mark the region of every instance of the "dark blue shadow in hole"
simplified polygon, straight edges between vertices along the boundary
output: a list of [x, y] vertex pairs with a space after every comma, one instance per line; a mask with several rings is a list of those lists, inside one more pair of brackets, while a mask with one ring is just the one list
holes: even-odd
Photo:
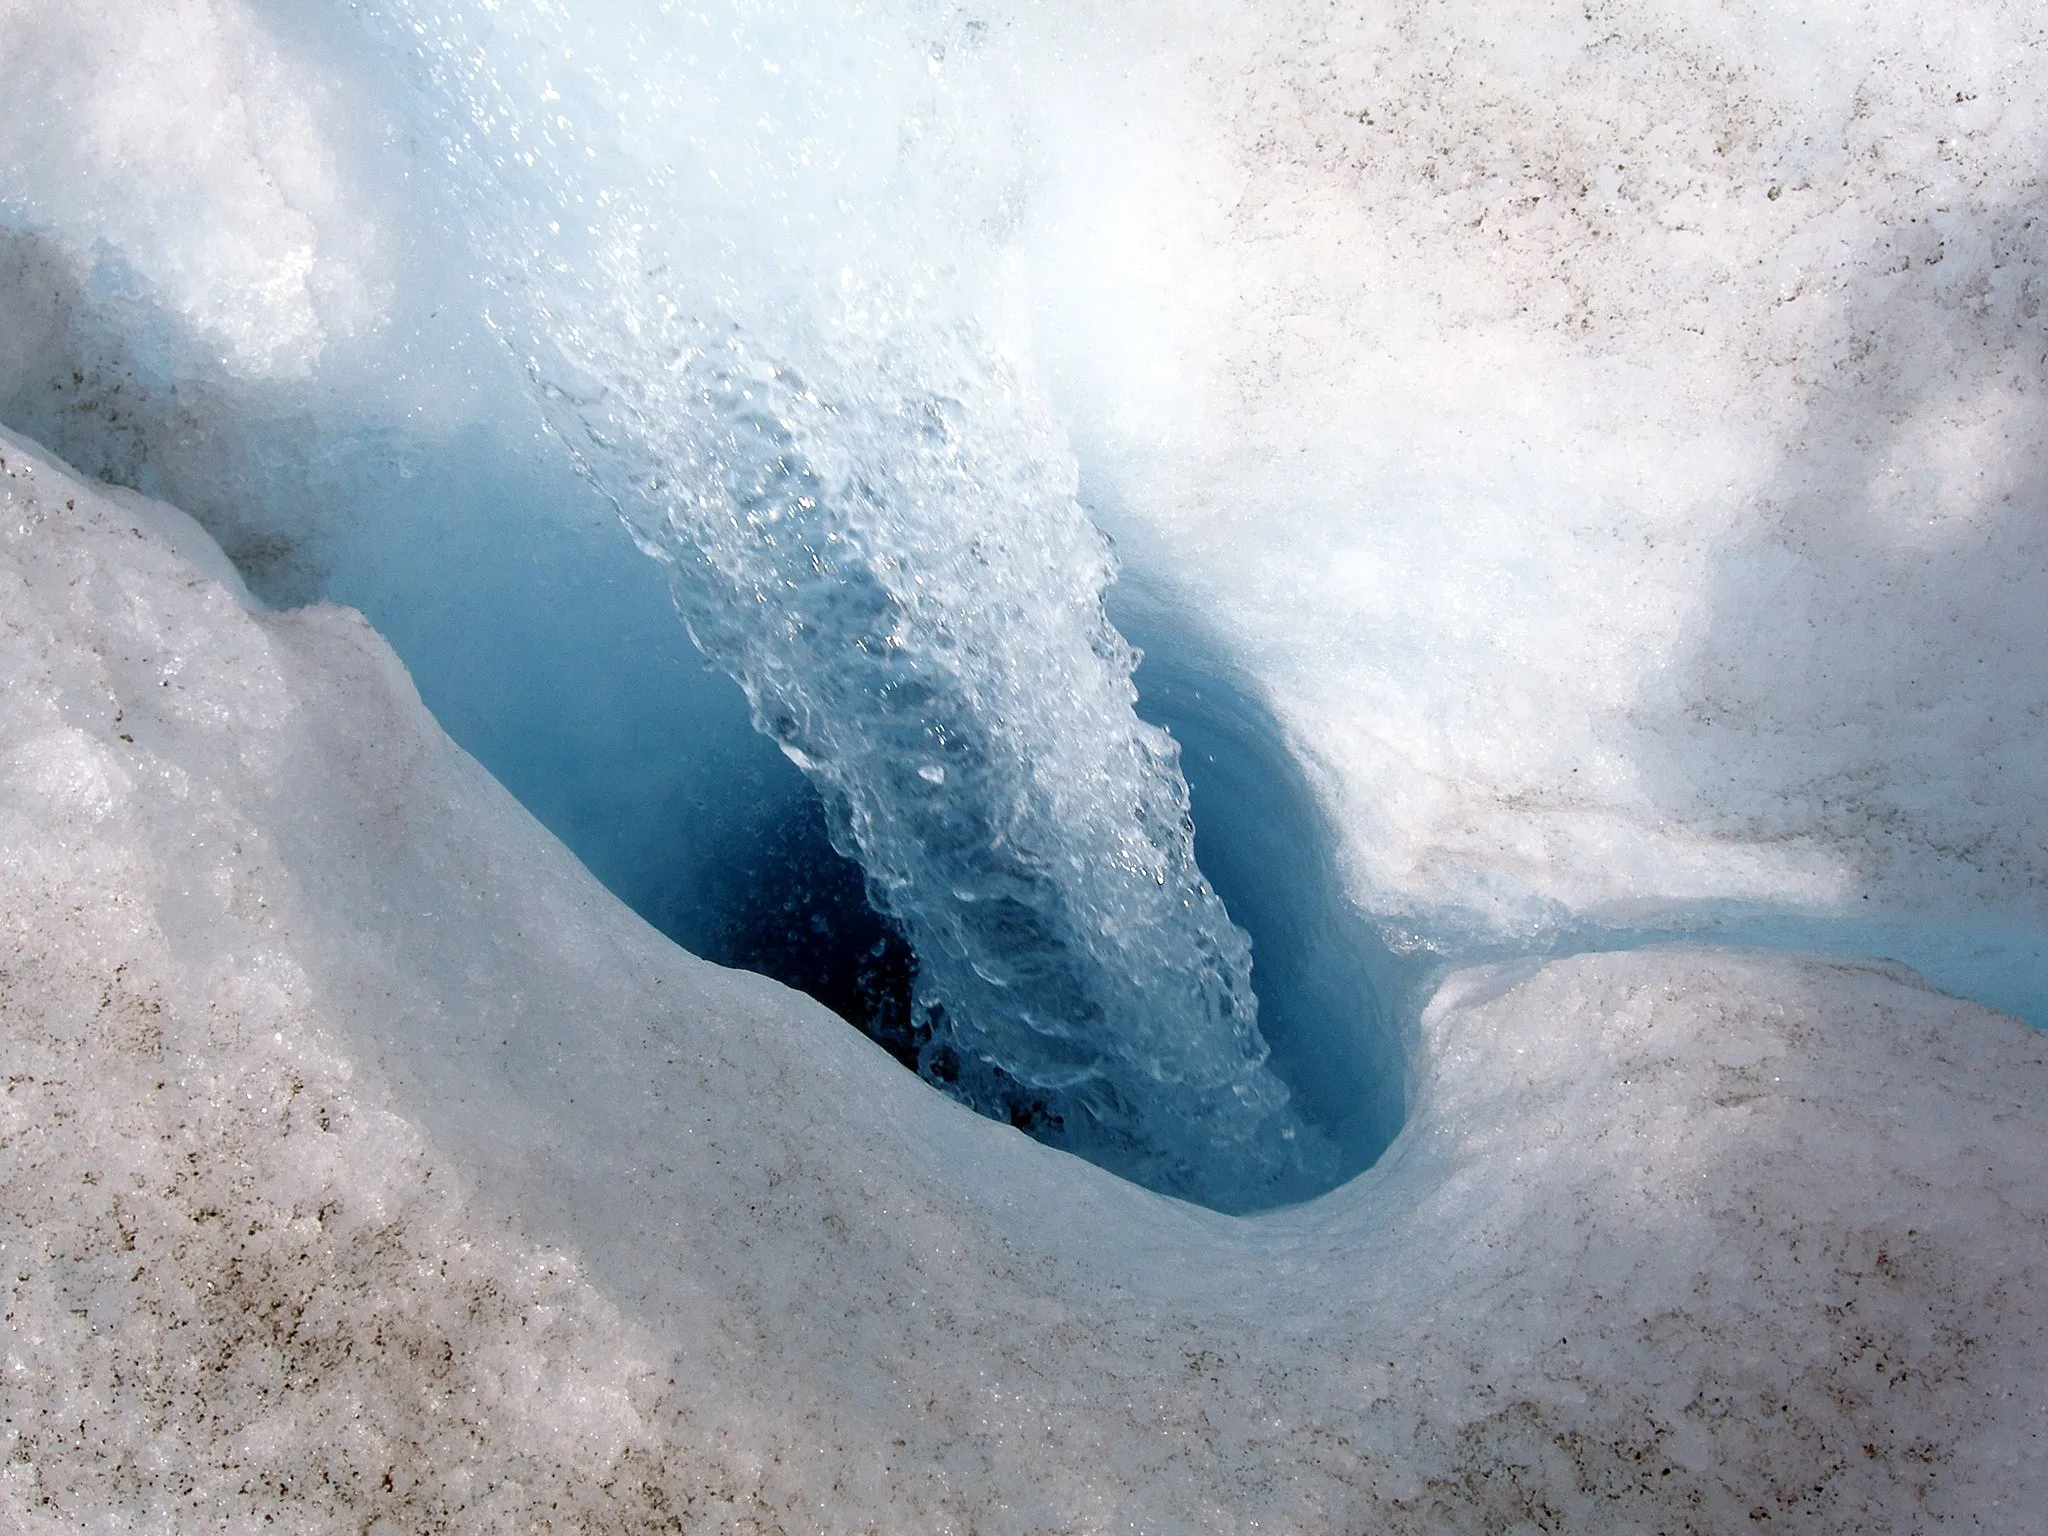
[[706, 863], [695, 888], [691, 912], [652, 913], [658, 925], [680, 940], [688, 932], [696, 952], [717, 963], [768, 975], [814, 998], [854, 1025], [912, 1071], [930, 1032], [913, 1016], [912, 997], [917, 970], [915, 955], [895, 925], [868, 904], [861, 867], [832, 848], [821, 801], [803, 784], [759, 816]]
[[1145, 653], [1136, 677], [1141, 717], [1167, 728], [1181, 745], [1183, 771], [1189, 784], [1198, 862], [1235, 921], [1251, 936], [1261, 1026], [1271, 1049], [1270, 1065], [1289, 1087], [1303, 1116], [1330, 1134], [1341, 1152], [1340, 1181], [1372, 1165], [1397, 1135], [1406, 1117], [1408, 1048], [1394, 1003], [1408, 991], [1406, 968], [1388, 949], [1375, 926], [1345, 895], [1336, 866], [1336, 837], [1276, 722], [1251, 688], [1235, 680], [1186, 612], [1128, 579], [1112, 592], [1111, 610], [1121, 632]]

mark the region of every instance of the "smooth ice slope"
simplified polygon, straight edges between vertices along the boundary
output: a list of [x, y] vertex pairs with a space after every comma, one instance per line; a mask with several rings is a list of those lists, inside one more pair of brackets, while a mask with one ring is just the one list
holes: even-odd
[[12, 437], [0, 444], [0, 1020], [10, 1081], [0, 1104], [0, 1412], [7, 1429], [0, 1518], [24, 1532], [286, 1524], [297, 1530], [984, 1530], [1688, 1530], [2031, 1531], [2045, 1502], [2048, 1055], [2037, 1032], [1878, 967], [1730, 952], [1655, 950], [1460, 973], [1423, 1015], [1414, 1119], [1389, 1158], [1345, 1189], [1293, 1212], [1231, 1220], [1151, 1195], [946, 1102], [807, 1000], [679, 952], [630, 915], [432, 724], [387, 647], [349, 611], [250, 612], [179, 515], [102, 492]]

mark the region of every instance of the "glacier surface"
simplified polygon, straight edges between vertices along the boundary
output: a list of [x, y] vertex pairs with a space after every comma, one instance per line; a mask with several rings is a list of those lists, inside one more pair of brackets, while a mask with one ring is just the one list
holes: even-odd
[[[2048, 1020], [2040, 186], [2039, 25], [2022, 7], [1480, 7], [898, 7], [180, 3], [129, 9], [21, 0], [0, 16], [0, 413], [6, 444], [7, 1351], [11, 1519], [58, 1528], [230, 1524], [808, 1528], [1731, 1528], [1767, 1516], [1815, 1529], [2026, 1528], [2041, 1419], [2039, 1037], [1878, 963], [1685, 948], [1516, 960], [1697, 938], [1904, 959], [1949, 992]], [[813, 1006], [667, 945], [577, 866], [698, 953], [744, 959], [744, 928], [839, 854], [919, 955], [908, 1055], [972, 1103], [1143, 1181], [1232, 1210], [1347, 1186], [1248, 1222], [1163, 1201], [956, 1110]]]

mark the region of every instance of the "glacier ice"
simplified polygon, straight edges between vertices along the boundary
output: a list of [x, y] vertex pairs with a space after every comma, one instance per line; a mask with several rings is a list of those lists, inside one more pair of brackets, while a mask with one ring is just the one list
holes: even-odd
[[[571, 1489], [592, 1521], [632, 1524], [656, 1492], [710, 1524], [1500, 1527], [1519, 1519], [1805, 1519], [1820, 1529], [1908, 1528], [1952, 1513], [2025, 1529], [2038, 1378], [2037, 1038], [1861, 965], [1652, 949], [1442, 979], [1451, 965], [1695, 936], [1896, 956], [1948, 989], [2043, 1020], [2042, 689], [2037, 37], [2009, 6], [1728, 13], [1673, 0], [1504, 14], [1469, 4], [1330, 16], [1293, 6], [882, 8], [823, 20], [809, 7], [476, 7], [450, 66], [492, 75], [437, 113], [436, 10], [183, 0], [146, 19], [42, 0], [0, 14], [0, 413], [94, 474], [186, 506], [269, 604], [353, 601], [393, 640], [438, 717], [613, 887], [699, 950], [715, 949], [734, 868], [806, 814], [803, 779], [746, 725], [747, 698], [693, 663], [653, 550], [708, 641], [741, 594], [790, 580], [678, 466], [738, 426], [755, 447], [712, 459], [848, 485], [922, 458], [887, 435], [927, 418], [1023, 480], [1009, 536], [1063, 592], [1065, 652], [1006, 623], [978, 689], [1056, 653], [1094, 670], [1058, 706], [1127, 695], [1128, 658], [1102, 620], [1103, 527], [1125, 572], [1109, 610], [1144, 650], [1138, 713], [1180, 737], [1204, 869], [1249, 930], [1268, 1072], [1351, 1169], [1404, 1123], [1375, 1171], [1301, 1210], [1234, 1224], [1149, 1199], [953, 1111], [774, 989], [696, 969], [635, 926], [433, 732], [375, 639], [329, 608], [251, 615], [173, 558], [206, 542], [13, 442], [7, 457], [87, 513], [23, 512], [9, 550], [8, 1059], [26, 1061], [6, 1208], [18, 1280], [6, 1387], [39, 1421], [26, 1461], [80, 1511], [167, 1521], [179, 1476], [231, 1501], [259, 1465], [330, 1506], [501, 1525]], [[882, 520], [835, 503], [803, 529], [872, 585], [974, 559], [971, 521], [892, 497]], [[377, 1490], [348, 1469], [446, 1444], [419, 1408], [488, 1398], [501, 1475]], [[449, 1373], [343, 1372], [358, 1324], [435, 1340]], [[750, 654], [761, 715], [850, 686], [838, 654], [784, 677], [766, 640]], [[196, 1319], [247, 1374], [207, 1387], [165, 1321]], [[376, 1433], [313, 1465], [352, 1391], [378, 1401]], [[221, 1441], [187, 1425], [145, 1445], [157, 1400], [218, 1405]], [[98, 1463], [49, 1428], [74, 1402], [125, 1449]], [[785, 390], [777, 416], [718, 415], [724, 379]], [[913, 798], [940, 762], [881, 760]], [[557, 1455], [515, 1425], [577, 1425]], [[117, 1083], [77, 1122], [73, 1081]]]
[[[435, 190], [436, 213], [479, 267], [488, 322], [531, 376], [549, 424], [650, 553], [667, 562], [693, 637], [744, 686], [755, 720], [821, 792], [836, 847], [861, 861], [871, 899], [911, 940], [922, 1070], [971, 1103], [1155, 1186], [1235, 1209], [1305, 1196], [1333, 1182], [1340, 1159], [1266, 1066], [1248, 945], [1195, 864], [1184, 788], [1171, 740], [1132, 711], [1132, 654], [1101, 610], [1111, 556], [1073, 497], [1074, 469], [1050, 410], [970, 315], [952, 317], [932, 257], [872, 247], [872, 231], [838, 232], [780, 260], [747, 227], [760, 210], [702, 190], [675, 162], [718, 179], [749, 151], [783, 153], [796, 128], [716, 157], [685, 129], [703, 122], [646, 82], [695, 80], [696, 25], [665, 45], [658, 11], [480, 13], [399, 7], [383, 23], [427, 74], [427, 90], [397, 99], [417, 133], [439, 135], [448, 170]], [[631, 36], [637, 74], [620, 85], [594, 49], [601, 36]], [[752, 58], [773, 22], [751, 22], [726, 46]], [[833, 272], [831, 302], [801, 290]]]

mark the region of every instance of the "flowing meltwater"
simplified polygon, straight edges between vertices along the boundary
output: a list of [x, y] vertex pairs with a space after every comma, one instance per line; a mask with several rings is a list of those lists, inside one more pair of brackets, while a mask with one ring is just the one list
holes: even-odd
[[[658, 85], [690, 76], [645, 36], [629, 45], [631, 92], [583, 64], [565, 12], [490, 24], [413, 7], [407, 24], [441, 111], [459, 192], [452, 216], [478, 235], [496, 331], [526, 365], [547, 418], [650, 555], [666, 563], [693, 639], [744, 688], [754, 720], [820, 792], [834, 848], [861, 863], [870, 902], [899, 926], [917, 956], [911, 1028], [921, 1075], [978, 1109], [1140, 1182], [1224, 1210], [1251, 1210], [1319, 1193], [1339, 1177], [1337, 1148], [1299, 1114], [1266, 1060], [1248, 942], [1196, 865], [1188, 790], [1172, 737], [1134, 712], [1136, 656], [1103, 610], [1115, 558], [1075, 500], [1076, 466], [1053, 416], [960, 294], [961, 280], [840, 207], [829, 237], [789, 217], [787, 177], [776, 182], [785, 265], [762, 276], [756, 213], [697, 189], [733, 172], [672, 125], [695, 117]], [[799, 164], [812, 142], [784, 123], [778, 152]]]

